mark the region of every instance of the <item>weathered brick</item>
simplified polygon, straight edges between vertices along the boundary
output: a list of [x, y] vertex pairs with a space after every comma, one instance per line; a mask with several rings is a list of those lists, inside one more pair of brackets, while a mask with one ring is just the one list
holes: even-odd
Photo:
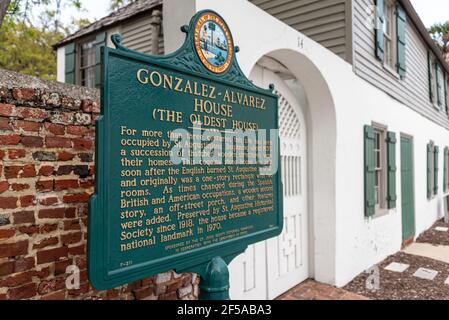
[[66, 208], [52, 208], [50, 209], [41, 209], [38, 214], [38, 217], [41, 219], [61, 219], [64, 217], [65, 209]]
[[39, 97], [39, 92], [37, 89], [29, 88], [14, 88], [12, 91], [12, 95], [16, 100], [25, 101], [34, 101], [38, 99]]
[[19, 212], [13, 213], [13, 220], [15, 225], [29, 223], [35, 224], [35, 220], [34, 211], [23, 211]]
[[62, 258], [67, 258], [68, 254], [68, 248], [66, 247], [62, 247], [58, 248], [40, 251], [37, 252], [37, 264], [41, 264], [58, 261]]
[[72, 110], [78, 110], [80, 109], [82, 104], [81, 100], [68, 97], [64, 96], [66, 97], [62, 97], [61, 102], [63, 108], [66, 108]]
[[14, 105], [8, 104], [6, 104], [0, 103], [0, 116], [10, 117], [15, 115], [15, 109]]
[[15, 288], [12, 288], [8, 290], [8, 294], [10, 299], [15, 300], [28, 299], [34, 297], [37, 293], [37, 288], [36, 290], [37, 285], [33, 283], [30, 283], [23, 286]]
[[78, 210], [74, 207], [68, 207], [70, 208], [66, 208], [65, 213], [65, 218], [69, 218], [69, 219], [77, 217], [76, 216], [76, 211]]
[[17, 204], [18, 198], [16, 197], [0, 197], [0, 209], [12, 209], [17, 208]]
[[9, 159], [13, 160], [18, 159], [24, 158], [26, 155], [26, 150], [22, 149], [10, 149], [8, 152]]
[[32, 121], [19, 120], [15, 120], [13, 123], [14, 128], [17, 130], [22, 130], [26, 132], [36, 132], [36, 133], [40, 131], [41, 125], [40, 123]]
[[15, 287], [23, 285], [32, 281], [32, 272], [28, 271], [28, 272], [21, 273], [5, 278], [2, 280], [0, 280], [0, 287]]
[[73, 113], [53, 112], [52, 112], [50, 116], [50, 119], [52, 123], [65, 124], [63, 125], [73, 124], [74, 120], [74, 115]]
[[11, 183], [11, 188], [13, 191], [17, 191], [18, 192], [30, 189], [30, 185], [25, 183], [13, 183], [12, 185]]
[[16, 232], [16, 230], [14, 229], [0, 229], [0, 239], [8, 239], [14, 236]]
[[166, 291], [167, 293], [175, 291], [182, 287], [182, 282], [180, 280], [176, 280], [171, 283], [166, 285], [167, 286]]
[[75, 116], [75, 124], [78, 125], [90, 125], [92, 122], [92, 118], [90, 114], [82, 113], [76, 113]]
[[51, 292], [58, 291], [65, 288], [65, 278], [63, 277], [58, 277], [47, 281], [43, 281], [39, 284], [38, 291], [40, 295], [44, 295], [49, 293]]
[[18, 177], [19, 173], [23, 168], [23, 166], [5, 166], [4, 170], [5, 178], [8, 179], [13, 179]]
[[61, 99], [59, 93], [55, 92], [51, 93], [44, 93], [42, 96], [42, 101], [47, 105], [51, 106], [56, 107], [61, 105]]
[[85, 153], [82, 153], [78, 154], [78, 156], [82, 162], [92, 162], [93, 160], [93, 154]]
[[51, 123], [45, 123], [44, 126], [47, 131], [54, 135], [64, 135], [66, 130], [66, 128], [65, 126], [61, 124]]
[[42, 192], [49, 192], [54, 190], [54, 180], [50, 180], [44, 181], [41, 180], [36, 182], [36, 190]]
[[4, 243], [0, 244], [0, 258], [11, 257], [23, 255], [27, 254], [28, 250], [28, 240], [23, 240], [25, 241], [21, 241], [13, 243]]
[[64, 260], [55, 262], [54, 272], [55, 276], [61, 275], [66, 273], [66, 268], [72, 264], [72, 260], [70, 259], [67, 260]]
[[148, 297], [149, 296], [154, 295], [154, 288], [152, 287], [148, 287], [146, 288], [138, 289], [134, 291], [134, 293], [136, 300], [142, 300]]
[[22, 107], [17, 107], [16, 109], [18, 117], [19, 117], [26, 120], [31, 120], [40, 122], [44, 121], [47, 117], [47, 111], [43, 109], [34, 108]]
[[37, 203], [36, 197], [33, 195], [27, 195], [25, 196], [21, 196], [20, 199], [21, 206], [24, 208], [36, 205]]
[[90, 196], [88, 193], [77, 193], [75, 194], [70, 194], [64, 195], [63, 199], [64, 203], [73, 203], [82, 202], [86, 202], [89, 200]]
[[64, 223], [64, 230], [68, 231], [71, 230], [81, 230], [81, 227], [79, 219], [74, 219], [72, 220], [65, 220]]
[[21, 143], [23, 146], [32, 148], [36, 148], [43, 147], [44, 141], [42, 137], [30, 136], [26, 136], [22, 138]]
[[39, 170], [39, 175], [47, 177], [53, 175], [54, 171], [54, 167], [49, 165], [43, 165]]
[[56, 137], [46, 137], [45, 141], [46, 147], [51, 148], [71, 148], [72, 144], [71, 140], [66, 138]]
[[26, 257], [28, 258], [24, 258], [17, 260], [14, 261], [14, 273], [21, 272], [33, 269], [35, 266], [35, 258], [33, 257]]
[[89, 113], [99, 113], [100, 111], [99, 103], [95, 101], [87, 100], [83, 100], [82, 103], [82, 108], [84, 112]]
[[75, 189], [79, 187], [79, 183], [78, 180], [71, 179], [69, 180], [55, 180], [54, 189], [56, 191], [58, 191], [70, 189]]
[[51, 196], [49, 197], [39, 199], [39, 203], [42, 205], [46, 206], [50, 206], [59, 203], [59, 199], [57, 197]]
[[21, 136], [17, 134], [10, 134], [8, 135], [0, 135], [0, 145], [18, 145], [21, 141]]
[[74, 173], [80, 177], [81, 178], [85, 178], [89, 176], [90, 175], [89, 168], [88, 166], [84, 165], [78, 165], [74, 167]]
[[86, 248], [85, 244], [81, 244], [83, 245], [80, 245], [72, 247], [69, 248], [69, 254], [73, 256], [82, 255], [84, 255], [86, 252]]
[[58, 224], [45, 224], [40, 227], [39, 233], [41, 234], [45, 234], [53, 232], [57, 230], [58, 228]]
[[36, 175], [36, 170], [34, 165], [30, 164], [24, 166], [21, 173], [20, 173], [19, 177], [24, 178], [28, 178], [35, 177]]
[[53, 246], [59, 243], [59, 241], [58, 237], [51, 237], [43, 239], [37, 243], [33, 245], [33, 249], [41, 249], [49, 246]]
[[10, 122], [8, 118], [0, 118], [0, 130], [7, 131], [12, 131], [13, 129], [13, 127]]
[[58, 161], [69, 161], [73, 159], [75, 155], [71, 153], [63, 151], [63, 152], [58, 153]]
[[86, 127], [84, 126], [77, 126], [69, 125], [71, 126], [67, 126], [67, 134], [79, 136], [82, 136], [88, 133], [89, 131], [90, 130]]
[[73, 139], [73, 145], [75, 149], [82, 150], [91, 150], [93, 147], [93, 142], [92, 140], [82, 139]]
[[33, 158], [38, 161], [56, 161], [56, 154], [53, 152], [49, 152], [39, 151], [33, 153]]
[[73, 232], [75, 233], [62, 234], [61, 236], [61, 240], [63, 245], [68, 245], [75, 244], [80, 242], [82, 238], [82, 233], [80, 232]]
[[83, 179], [79, 181], [79, 184], [81, 188], [90, 188], [94, 186], [94, 180], [92, 179]]
[[162, 294], [159, 296], [159, 300], [177, 300], [177, 295], [176, 291], [172, 292], [166, 294]]
[[18, 231], [23, 234], [28, 234], [26, 235], [32, 236], [38, 233], [39, 233], [39, 226], [33, 225], [29, 226], [22, 226], [18, 228]]
[[47, 294], [48, 295], [41, 296], [40, 300], [51, 301], [56, 301], [65, 300], [66, 298], [66, 291], [64, 290], [60, 290], [62, 291], [59, 291]]
[[4, 181], [0, 182], [0, 194], [1, 194], [8, 190], [10, 185], [9, 184], [7, 181]]

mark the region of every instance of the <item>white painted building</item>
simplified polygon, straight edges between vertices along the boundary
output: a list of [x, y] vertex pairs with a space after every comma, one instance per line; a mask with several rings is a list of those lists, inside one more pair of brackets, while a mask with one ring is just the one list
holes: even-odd
[[[82, 59], [96, 43], [110, 45], [107, 35], [118, 32], [124, 37], [123, 44], [133, 49], [161, 54], [172, 52], [185, 40], [178, 27], [188, 23], [195, 12], [211, 8], [224, 17], [231, 29], [235, 42], [241, 49], [237, 57], [242, 70], [261, 87], [273, 82], [280, 96], [280, 121], [284, 192], [285, 222], [284, 232], [280, 237], [252, 246], [231, 264], [231, 299], [273, 299], [308, 278], [338, 286], [344, 286], [360, 273], [401, 249], [404, 242], [416, 237], [447, 213], [449, 140], [449, 123], [447, 103], [447, 83], [449, 67], [430, 38], [409, 1], [377, 0], [334, 1], [240, 0], [153, 0], [137, 2], [147, 4], [137, 16], [124, 9], [125, 14], [106, 18], [56, 45], [58, 52], [58, 80], [94, 85], [95, 61], [93, 57], [80, 68]], [[138, 41], [140, 32], [149, 37], [144, 41]], [[385, 26], [376, 29], [374, 20]]]

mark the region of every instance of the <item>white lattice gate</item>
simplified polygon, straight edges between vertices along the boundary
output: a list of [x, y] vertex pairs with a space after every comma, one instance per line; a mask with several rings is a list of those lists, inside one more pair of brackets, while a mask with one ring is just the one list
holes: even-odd
[[300, 107], [295, 96], [283, 80], [273, 72], [258, 66], [253, 72], [251, 77], [258, 86], [266, 87], [273, 82], [279, 97], [279, 113], [281, 149], [281, 163], [284, 199], [284, 229], [282, 234], [278, 237], [249, 247], [245, 253], [235, 259], [230, 265], [231, 285], [231, 299], [273, 299], [306, 279], [309, 275], [308, 264], [308, 245], [307, 194], [307, 165], [305, 120]]

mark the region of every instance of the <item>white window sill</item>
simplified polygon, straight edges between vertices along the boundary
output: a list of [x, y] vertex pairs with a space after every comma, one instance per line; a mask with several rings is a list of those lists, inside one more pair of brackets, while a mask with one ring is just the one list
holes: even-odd
[[374, 216], [373, 215], [373, 219], [376, 219], [384, 217], [388, 215], [389, 215], [391, 210], [389, 209], [377, 209]]
[[385, 70], [391, 75], [396, 78], [396, 79], [401, 80], [401, 76], [399, 74], [395, 69], [384, 63], [382, 64], [384, 69]]
[[436, 103], [432, 103], [434, 108], [435, 109], [437, 109], [435, 110], [441, 112], [443, 110], [443, 106], [441, 106]]

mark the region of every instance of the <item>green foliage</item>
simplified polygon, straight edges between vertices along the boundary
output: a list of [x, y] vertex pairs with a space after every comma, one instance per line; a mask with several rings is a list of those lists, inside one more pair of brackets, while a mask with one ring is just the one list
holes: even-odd
[[135, 0], [111, 0], [110, 9], [112, 11], [114, 11], [127, 5], [131, 3], [137, 1]]
[[434, 24], [430, 29], [429, 27], [429, 32], [432, 37], [441, 49], [444, 55], [449, 53], [449, 21], [446, 21], [448, 22]]
[[0, 67], [6, 69], [46, 79], [52, 80], [56, 80], [56, 55], [51, 46], [61, 39], [64, 35], [58, 32], [44, 30], [31, 26], [25, 22], [16, 22], [8, 16], [3, 23], [0, 34]]

